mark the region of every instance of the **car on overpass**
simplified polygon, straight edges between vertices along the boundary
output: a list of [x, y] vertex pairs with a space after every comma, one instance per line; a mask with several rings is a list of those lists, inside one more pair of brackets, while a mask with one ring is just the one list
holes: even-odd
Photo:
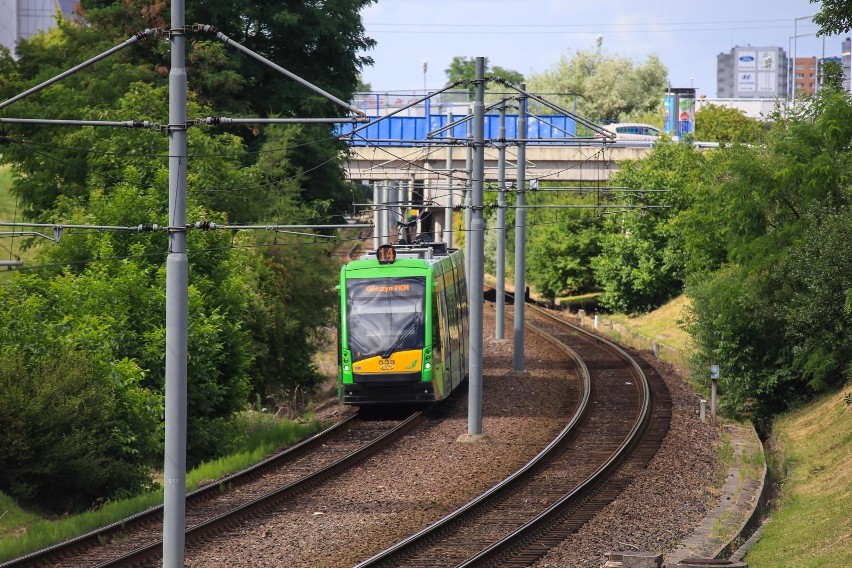
[[[669, 135], [667, 135], [658, 128], [649, 124], [635, 123], [617, 123], [615, 124], [602, 125], [605, 129], [613, 133], [617, 142], [624, 141], [648, 141], [653, 142]], [[597, 136], [602, 137], [602, 135]]]

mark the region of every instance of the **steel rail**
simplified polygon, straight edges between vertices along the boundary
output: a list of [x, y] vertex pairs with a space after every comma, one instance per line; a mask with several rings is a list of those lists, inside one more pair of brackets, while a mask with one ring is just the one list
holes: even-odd
[[[105, 526], [45, 548], [5, 562], [0, 564], [0, 568], [9, 568], [23, 566], [32, 563], [48, 563], [77, 551], [99, 546], [131, 527], [153, 522], [161, 522], [164, 504], [160, 504]], [[357, 414], [353, 414], [292, 446], [255, 464], [195, 490], [186, 495], [187, 503], [194, 503], [201, 500], [211, 493], [221, 491], [223, 487], [237, 481], [243, 481], [258, 477], [267, 470], [278, 465], [282, 461], [295, 459], [326, 443], [329, 438], [350, 427], [358, 418]]]
[[578, 364], [582, 380], [582, 393], [577, 409], [567, 424], [551, 442], [526, 464], [511, 475], [487, 491], [431, 525], [358, 564], [353, 568], [364, 568], [378, 566], [401, 553], [405, 549], [410, 548], [430, 538], [435, 534], [473, 511], [484, 503], [499, 496], [543, 463], [564, 444], [590, 409], [591, 389], [591, 375], [586, 365], [575, 351], [545, 331], [530, 324], [526, 324], [529, 328], [561, 350]]
[[[635, 448], [652, 417], [652, 395], [648, 378], [635, 360], [616, 344], [532, 306], [534, 310], [604, 346], [628, 362], [632, 372], [640, 381], [641, 408], [628, 433], [608, 459], [567, 494], [510, 534], [458, 565], [463, 566], [503, 565], [506, 556], [526, 547], [562, 517], [567, 510], [588, 500], [602, 485]], [[574, 431], [576, 425], [589, 410], [591, 379], [586, 365], [575, 351], [547, 332], [527, 321], [525, 325], [533, 331], [571, 353], [580, 366], [583, 374], [584, 390], [581, 403], [570, 422], [551, 443], [528, 463], [508, 478], [455, 511], [415, 534], [356, 565], [355, 568], [364, 568], [391, 564], [405, 556], [406, 551], [415, 549], [433, 539], [442, 531], [456, 524], [487, 502], [501, 494], [508, 493], [512, 486], [524, 480], [529, 474], [559, 451], [563, 441]]]
[[527, 306], [540, 315], [592, 338], [615, 352], [630, 363], [635, 373], [642, 381], [643, 404], [641, 410], [628, 435], [613, 454], [579, 485], [544, 511], [510, 534], [461, 564], [457, 568], [492, 565], [514, 552], [527, 547], [542, 536], [555, 523], [559, 522], [566, 513], [589, 499], [640, 442], [642, 432], [646, 429], [652, 418], [652, 395], [649, 382], [646, 375], [634, 358], [618, 345], [608, 340], [528, 303]]
[[[305, 477], [204, 522], [187, 529], [185, 533], [187, 548], [209, 535], [242, 521], [262, 510], [275, 505], [279, 501], [290, 498], [319, 484], [373, 455], [426, 420], [427, 410], [414, 413], [398, 425], [363, 447], [350, 453], [339, 460]], [[99, 564], [95, 568], [113, 568], [127, 566], [133, 566], [146, 561], [160, 559], [163, 545], [161, 540], [133, 551], [118, 558]]]

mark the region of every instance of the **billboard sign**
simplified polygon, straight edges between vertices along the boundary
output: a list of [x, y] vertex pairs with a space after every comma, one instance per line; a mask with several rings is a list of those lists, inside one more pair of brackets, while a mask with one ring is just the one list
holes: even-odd
[[766, 50], [764, 51], [758, 51], [758, 64], [760, 69], [766, 71], [776, 71], [777, 68], [776, 53], [773, 49], [773, 51]]
[[684, 94], [679, 97], [678, 106], [678, 136], [683, 136], [683, 135], [694, 131], [695, 111], [695, 98], [694, 94]]
[[667, 134], [679, 137], [695, 131], [695, 124], [696, 92], [694, 88], [672, 88], [664, 94], [663, 105], [663, 118], [664, 130]]
[[664, 131], [670, 134], [674, 134], [676, 132], [677, 110], [677, 96], [673, 93], [669, 92], [664, 95], [663, 107], [664, 117]]
[[737, 68], [740, 72], [750, 70], [755, 70], [757, 67], [757, 51], [739, 51], [737, 59]]
[[775, 96], [777, 88], [777, 74], [774, 72], [758, 73], [758, 91], [765, 94], [769, 94], [771, 96]]
[[754, 72], [741, 72], [737, 74], [737, 93], [754, 93], [756, 89], [756, 78]]

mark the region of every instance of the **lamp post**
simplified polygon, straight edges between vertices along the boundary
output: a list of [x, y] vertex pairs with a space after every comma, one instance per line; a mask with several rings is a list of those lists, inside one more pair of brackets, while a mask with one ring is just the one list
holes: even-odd
[[803, 37], [816, 34], [806, 34], [798, 35], [797, 31], [798, 21], [801, 20], [812, 20], [814, 16], [809, 16], [794, 18], [794, 35], [789, 38], [793, 40], [793, 53], [792, 74], [791, 82], [792, 88], [792, 107], [795, 103], [796, 84], [795, 80], [796, 71], [797, 41], [798, 37]]
[[422, 65], [423, 77], [424, 94], [428, 93], [427, 92], [427, 88], [426, 86], [427, 82], [427, 79], [428, 61], [423, 61]]

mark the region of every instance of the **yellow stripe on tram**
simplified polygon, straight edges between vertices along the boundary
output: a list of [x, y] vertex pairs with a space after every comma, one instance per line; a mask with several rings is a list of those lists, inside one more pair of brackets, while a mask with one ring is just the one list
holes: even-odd
[[359, 361], [353, 363], [353, 372], [357, 373], [366, 374], [372, 373], [376, 374], [387, 373], [412, 373], [421, 371], [422, 367], [422, 350], [409, 350], [392, 353], [390, 357], [384, 358], [377, 356]]

